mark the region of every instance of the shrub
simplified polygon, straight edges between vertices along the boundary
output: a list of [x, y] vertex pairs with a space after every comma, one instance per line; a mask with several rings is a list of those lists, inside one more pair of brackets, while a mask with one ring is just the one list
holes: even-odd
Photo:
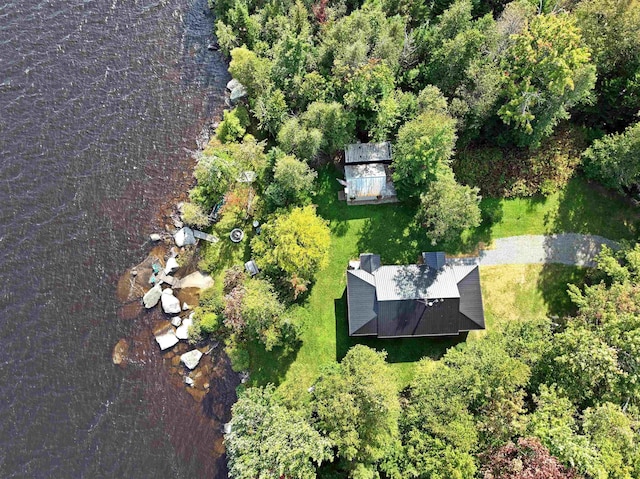
[[235, 141], [242, 138], [246, 132], [246, 127], [248, 127], [250, 123], [249, 114], [245, 107], [239, 106], [234, 109], [223, 113], [223, 120], [218, 127], [215, 134], [222, 143], [227, 143]]
[[202, 315], [199, 319], [200, 328], [202, 332], [207, 334], [211, 334], [217, 331], [220, 327], [221, 323], [219, 315], [213, 312], [207, 312]]
[[250, 357], [245, 345], [239, 342], [237, 336], [233, 334], [225, 340], [225, 351], [231, 362], [232, 369], [236, 372], [240, 372], [248, 370], [250, 365]]
[[202, 228], [204, 228], [209, 225], [210, 221], [208, 216], [203, 207], [199, 204], [191, 202], [188, 202], [183, 205], [182, 214], [182, 218], [185, 223], [191, 226]]

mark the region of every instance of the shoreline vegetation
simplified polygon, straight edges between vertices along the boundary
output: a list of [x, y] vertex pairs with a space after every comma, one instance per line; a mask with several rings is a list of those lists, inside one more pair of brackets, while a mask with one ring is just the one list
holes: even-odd
[[[635, 115], [640, 109], [640, 12], [634, 2], [608, 0], [555, 2], [513, 1], [267, 1], [224, 0], [209, 4], [216, 14], [216, 46], [230, 57], [229, 107], [198, 157], [194, 172], [196, 182], [174, 223], [209, 235], [196, 249], [190, 241], [175, 258], [181, 274], [199, 269], [214, 283], [200, 292], [185, 335], [200, 353], [226, 354], [242, 379], [232, 417], [224, 427], [230, 477], [350, 478], [640, 478], [640, 246], [636, 246], [640, 224], [636, 199], [640, 177], [640, 130]], [[348, 262], [364, 252], [380, 253], [383, 264], [413, 264], [422, 251], [446, 251], [449, 255], [473, 256], [499, 238], [558, 233], [594, 234], [622, 243], [619, 252], [603, 247], [594, 269], [554, 264], [482, 266], [480, 272], [488, 330], [449, 338], [362, 339], [347, 336], [345, 272]], [[353, 142], [392, 142], [391, 172], [400, 203], [352, 206], [340, 199], [344, 147]], [[175, 269], [165, 259], [155, 258], [146, 267]], [[152, 300], [172, 302], [157, 287]], [[171, 325], [162, 334], [178, 336]], [[616, 87], [629, 93], [622, 101]]]

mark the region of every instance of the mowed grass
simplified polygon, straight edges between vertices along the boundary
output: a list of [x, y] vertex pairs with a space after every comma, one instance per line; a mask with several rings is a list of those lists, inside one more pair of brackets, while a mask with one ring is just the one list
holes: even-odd
[[[405, 204], [349, 206], [338, 200], [339, 185], [334, 178], [342, 176], [334, 168], [328, 167], [319, 172], [317, 204], [318, 214], [329, 220], [332, 235], [328, 266], [320, 272], [303, 307], [305, 319], [299, 350], [287, 355], [277, 350], [268, 353], [255, 345], [251, 348], [252, 384], [275, 383], [283, 395], [295, 401], [307, 397], [307, 390], [314, 382], [323, 366], [339, 361], [353, 344], [365, 344], [379, 350], [387, 350], [387, 360], [397, 375], [400, 387], [407, 385], [413, 376], [414, 362], [425, 356], [437, 359], [450, 347], [468, 338], [443, 339], [409, 338], [395, 340], [353, 339], [347, 335], [345, 270], [349, 260], [357, 258], [361, 252], [380, 253], [383, 264], [414, 263], [422, 251], [444, 250], [450, 253], [469, 253], [475, 250], [479, 242], [489, 244], [493, 238], [526, 234], [543, 234], [555, 232], [575, 232], [597, 234], [614, 239], [633, 238], [637, 229], [636, 212], [616, 198], [601, 195], [580, 179], [574, 179], [564, 191], [544, 199], [483, 200], [483, 225], [472, 231], [466, 231], [458, 242], [433, 246], [424, 230], [414, 223], [414, 209]], [[565, 290], [567, 282], [580, 283], [586, 271], [582, 269], [557, 265], [508, 265], [482, 268], [481, 277], [488, 328], [492, 329], [509, 320], [543, 317], [549, 314], [565, 314], [572, 309]], [[473, 333], [470, 339], [481, 335]]]

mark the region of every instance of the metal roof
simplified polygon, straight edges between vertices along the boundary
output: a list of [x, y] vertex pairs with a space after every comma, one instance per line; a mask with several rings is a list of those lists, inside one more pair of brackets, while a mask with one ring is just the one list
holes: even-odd
[[349, 334], [352, 335], [362, 329], [369, 325], [373, 322], [376, 326], [375, 330], [367, 334], [377, 334], [377, 314], [374, 309], [376, 305], [375, 291], [375, 287], [361, 278], [358, 272], [367, 273], [360, 270], [347, 270], [347, 298], [348, 304]]
[[377, 296], [379, 301], [419, 299], [458, 298], [459, 293], [453, 268], [447, 267], [440, 270], [435, 270], [425, 265], [407, 265], [403, 266], [382, 266], [373, 273], [376, 283]]
[[[448, 261], [442, 252], [439, 256], [435, 254], [431, 257], [438, 265], [444, 257], [446, 263], [439, 269], [427, 265], [379, 266], [379, 255], [361, 254], [360, 269], [347, 270], [347, 289], [349, 332], [351, 336], [374, 335], [381, 337], [401, 337], [450, 335], [465, 331], [485, 329], [485, 325], [478, 263], [471, 258], [460, 261]], [[370, 267], [373, 273], [366, 272], [365, 267]]]
[[[368, 273], [372, 273], [378, 269], [381, 265], [380, 256], [375, 254], [365, 253], [360, 255], [360, 268]], [[370, 274], [372, 282], [371, 284], [375, 285], [375, 281]]]
[[425, 264], [431, 268], [438, 269], [445, 265], [445, 261], [446, 261], [444, 252], [426, 252], [422, 253], [423, 259], [424, 264]]
[[387, 162], [391, 161], [391, 144], [388, 142], [382, 142], [380, 143], [359, 143], [347, 145], [345, 149], [345, 163], [350, 164], [380, 162]]

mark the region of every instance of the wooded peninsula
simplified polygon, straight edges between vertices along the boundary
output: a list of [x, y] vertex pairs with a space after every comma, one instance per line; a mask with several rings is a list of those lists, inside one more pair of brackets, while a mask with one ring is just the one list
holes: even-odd
[[[218, 0], [210, 4], [216, 15], [216, 45], [230, 60], [230, 106], [195, 166], [196, 184], [182, 208], [182, 221], [213, 240], [188, 252], [180, 261], [195, 261], [215, 282], [201, 294], [188, 335], [194, 344], [213, 339], [222, 343], [235, 371], [248, 373], [225, 436], [230, 478], [390, 478], [467, 479], [640, 478], [640, 246], [636, 244], [640, 223], [640, 3], [636, 0]], [[424, 313], [460, 301], [460, 313], [476, 322], [454, 334], [427, 333], [383, 338], [383, 293], [388, 300], [411, 301], [411, 316], [397, 303], [398, 321], [431, 321]], [[468, 266], [474, 257], [479, 274], [471, 286], [452, 268], [456, 282], [444, 285], [441, 273], [455, 260]], [[593, 242], [598, 249], [578, 258], [576, 241]], [[400, 271], [405, 264], [407, 275], [390, 283], [381, 272]], [[482, 287], [475, 299], [473, 315], [464, 293]], [[431, 281], [421, 290], [417, 280]]]

